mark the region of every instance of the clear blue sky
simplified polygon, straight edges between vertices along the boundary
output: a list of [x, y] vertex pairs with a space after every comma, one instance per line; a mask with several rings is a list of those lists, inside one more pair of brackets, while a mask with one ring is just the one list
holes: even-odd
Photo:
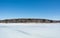
[[57, 20], [58, 19], [59, 21], [60, 17], [60, 0], [0, 0], [0, 19], [14, 18], [39, 18], [52, 19], [56, 19]]

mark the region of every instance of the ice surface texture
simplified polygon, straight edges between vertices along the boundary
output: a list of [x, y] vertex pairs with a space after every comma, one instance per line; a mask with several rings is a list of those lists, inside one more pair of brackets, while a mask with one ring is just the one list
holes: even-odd
[[60, 24], [33, 24], [29, 25], [29, 24], [24, 26], [23, 24], [21, 25], [12, 25], [11, 23], [11, 26], [7, 25], [7, 26], [3, 24], [2, 26], [0, 23], [0, 38], [60, 38]]

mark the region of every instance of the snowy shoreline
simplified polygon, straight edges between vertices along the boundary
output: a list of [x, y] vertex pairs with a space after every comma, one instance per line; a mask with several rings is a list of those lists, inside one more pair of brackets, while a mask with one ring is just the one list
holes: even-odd
[[33, 26], [38, 25], [59, 25], [60, 23], [0, 23], [0, 25], [5, 25], [8, 26], [6, 25], [11, 26], [15, 25], [13, 26], [20, 25], [27, 25], [25, 26], [30, 25], [35, 25]]

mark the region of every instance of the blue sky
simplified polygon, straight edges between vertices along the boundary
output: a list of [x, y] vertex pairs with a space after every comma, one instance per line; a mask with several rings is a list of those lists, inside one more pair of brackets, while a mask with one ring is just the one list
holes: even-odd
[[39, 18], [52, 19], [59, 20], [60, 18], [60, 0], [0, 0], [0, 19], [14, 18]]

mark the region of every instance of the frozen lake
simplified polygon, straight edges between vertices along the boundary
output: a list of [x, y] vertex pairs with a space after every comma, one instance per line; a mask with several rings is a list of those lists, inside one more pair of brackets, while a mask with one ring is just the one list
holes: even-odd
[[59, 23], [57, 24], [0, 24], [0, 38], [60, 38], [60, 24]]

